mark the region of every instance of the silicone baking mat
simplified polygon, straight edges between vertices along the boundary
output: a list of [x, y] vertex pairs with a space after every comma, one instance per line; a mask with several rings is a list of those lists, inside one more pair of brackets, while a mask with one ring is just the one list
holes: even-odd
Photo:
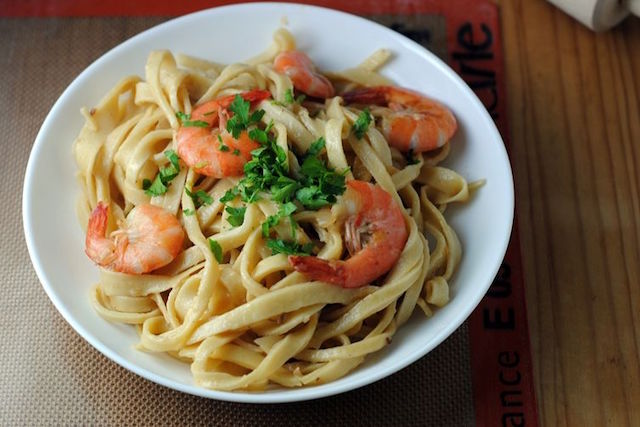
[[[518, 240], [516, 225], [505, 261], [487, 296], [466, 323], [434, 351], [396, 374], [362, 389], [315, 401], [272, 406], [226, 403], [183, 394], [146, 381], [108, 360], [80, 338], [61, 318], [43, 291], [32, 268], [25, 245], [20, 216], [20, 194], [29, 152], [38, 130], [52, 104], [76, 75], [103, 53], [128, 38], [173, 16], [221, 4], [203, 1], [177, 2], [108, 2], [34, 1], [0, 2], [0, 118], [0, 127], [3, 131], [1, 169], [8, 172], [0, 183], [2, 228], [6, 240], [0, 248], [0, 267], [5, 299], [0, 315], [0, 419], [11, 424], [140, 424], [177, 425], [196, 424], [235, 425], [521, 425], [537, 423]], [[468, 83], [483, 101], [508, 144], [501, 38], [496, 4], [486, 1], [331, 1], [314, 3], [358, 14], [379, 22], [410, 37], [448, 62]]]

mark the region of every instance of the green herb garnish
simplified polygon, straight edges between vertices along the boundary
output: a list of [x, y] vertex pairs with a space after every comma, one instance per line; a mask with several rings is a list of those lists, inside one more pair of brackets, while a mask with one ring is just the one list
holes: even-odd
[[291, 104], [296, 103], [301, 104], [304, 100], [306, 97], [306, 95], [302, 94], [295, 98], [292, 89], [287, 89], [285, 92], [285, 102], [290, 105]]
[[184, 215], [187, 216], [193, 216], [195, 214], [195, 210], [191, 209], [184, 209], [183, 212]]
[[235, 114], [227, 121], [227, 130], [237, 139], [242, 131], [247, 129], [250, 125], [258, 123], [265, 113], [263, 109], [257, 110], [250, 114], [249, 112], [251, 103], [243, 99], [240, 95], [236, 95], [233, 101], [230, 105], [228, 109]]
[[180, 168], [179, 163], [179, 158], [177, 154], [174, 150], [166, 150], [164, 153], [165, 155], [176, 170], [177, 171], [179, 172]]
[[159, 173], [152, 183], [147, 179], [143, 180], [143, 188], [146, 194], [150, 196], [159, 196], [167, 192], [168, 188], [162, 181]]
[[209, 244], [211, 252], [213, 253], [218, 263], [222, 263], [223, 253], [222, 248], [219, 243], [215, 240], [211, 239], [208, 239]]
[[291, 104], [295, 102], [295, 101], [292, 89], [288, 88], [285, 92], [284, 98], [286, 103], [289, 104]]
[[326, 144], [324, 138], [321, 137], [316, 141], [311, 144], [306, 154], [306, 156], [316, 156], [321, 153], [322, 149], [324, 148]]
[[185, 187], [185, 191], [189, 197], [191, 197], [196, 207], [197, 208], [203, 205], [209, 205], [213, 202], [213, 198], [207, 193], [203, 190], [199, 190], [194, 193], [192, 193], [189, 189]]
[[240, 156], [241, 153], [239, 149], [233, 149], [235, 150], [231, 153], [236, 156]]
[[235, 199], [238, 194], [237, 186], [226, 191], [224, 195], [219, 199], [221, 203], [226, 203]]
[[169, 183], [179, 174], [180, 168], [178, 155], [172, 150], [168, 150], [163, 152], [170, 162], [169, 166], [161, 168], [153, 181], [153, 182], [147, 179], [143, 179], [142, 187], [145, 191], [145, 193], [151, 196], [159, 196], [167, 192]]
[[198, 120], [192, 121], [191, 119], [191, 115], [178, 111], [180, 112], [176, 112], [176, 116], [180, 121], [182, 126], [185, 127], [209, 127], [209, 125], [206, 121]]
[[233, 227], [237, 227], [242, 225], [243, 223], [246, 210], [246, 207], [242, 207], [236, 208], [227, 206], [225, 210], [229, 215], [227, 218], [227, 222], [233, 226]]
[[324, 138], [320, 138], [311, 145], [301, 165], [301, 173], [303, 177], [300, 183], [300, 187], [296, 191], [295, 198], [307, 208], [315, 210], [328, 205], [335, 203], [337, 199], [336, 197], [342, 194], [345, 190], [345, 180], [344, 173], [340, 174], [328, 168], [323, 161], [318, 157], [325, 145]]
[[280, 253], [288, 255], [310, 255], [313, 248], [313, 244], [309, 243], [302, 245], [296, 242], [279, 239], [267, 239], [266, 246], [271, 250], [273, 255]]
[[369, 112], [368, 108], [365, 108], [359, 115], [352, 127], [352, 130], [358, 139], [362, 139], [372, 121], [372, 117]]
[[230, 149], [224, 142], [223, 139], [219, 133], [217, 136], [217, 137], [219, 144], [219, 145], [218, 149], [223, 152], [227, 152], [231, 150]]
[[262, 233], [264, 237], [268, 237], [270, 233], [270, 229], [275, 226], [279, 224], [280, 220], [284, 217], [288, 217], [292, 225], [292, 234], [296, 235], [295, 234], [295, 220], [293, 220], [292, 215], [297, 209], [296, 205], [292, 202], [288, 202], [281, 205], [280, 206], [279, 210], [276, 214], [268, 216], [266, 220], [262, 224]]
[[260, 141], [265, 141], [261, 147], [251, 152], [253, 158], [244, 165], [245, 176], [235, 189], [228, 191], [221, 200], [224, 204], [239, 195], [243, 201], [250, 203], [259, 199], [259, 192], [270, 193], [273, 200], [281, 203], [285, 203], [297, 200], [306, 208], [315, 210], [334, 203], [345, 190], [345, 182], [344, 173], [338, 173], [328, 168], [323, 160], [318, 157], [326, 144], [323, 137], [314, 142], [302, 159], [300, 172], [302, 176], [295, 180], [289, 177], [287, 153], [264, 131], [257, 132], [253, 128], [250, 134]]

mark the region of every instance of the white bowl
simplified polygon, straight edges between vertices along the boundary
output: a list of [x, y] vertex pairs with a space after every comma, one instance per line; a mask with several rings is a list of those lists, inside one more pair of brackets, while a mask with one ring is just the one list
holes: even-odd
[[[496, 273], [506, 251], [513, 219], [513, 185], [509, 161], [501, 138], [489, 114], [468, 86], [443, 62], [414, 42], [382, 26], [352, 15], [327, 9], [303, 5], [268, 3], [254, 3], [211, 9], [172, 20], [135, 36], [102, 56], [77, 77], [57, 101], [46, 118], [35, 141], [27, 167], [23, 195], [23, 219], [27, 244], [35, 270], [53, 304], [72, 327], [96, 349], [123, 367], [159, 384], [191, 394], [229, 401], [267, 403], [307, 400], [340, 393], [369, 384], [401, 369], [429, 352], [461, 325], [483, 297]], [[449, 209], [446, 216], [459, 235], [463, 248], [463, 258], [451, 284], [451, 302], [428, 319], [418, 312], [398, 331], [392, 343], [350, 374], [329, 384], [293, 390], [277, 389], [260, 393], [212, 391], [195, 386], [188, 366], [161, 354], [149, 354], [133, 349], [139, 337], [131, 326], [111, 323], [101, 318], [89, 305], [88, 289], [98, 278], [98, 271], [83, 253], [84, 237], [73, 209], [80, 190], [74, 178], [76, 167], [72, 154], [72, 143], [84, 123], [79, 111], [82, 106], [92, 107], [123, 76], [131, 74], [143, 75], [147, 55], [153, 49], [168, 49], [227, 63], [248, 59], [266, 48], [274, 31], [281, 25], [284, 16], [299, 44], [323, 69], [336, 70], [354, 66], [377, 48], [384, 47], [394, 51], [394, 58], [382, 72], [399, 84], [423, 92], [446, 103], [458, 119], [459, 129], [451, 145], [451, 156], [445, 163], [470, 180], [486, 179], [486, 183], [467, 204]]]

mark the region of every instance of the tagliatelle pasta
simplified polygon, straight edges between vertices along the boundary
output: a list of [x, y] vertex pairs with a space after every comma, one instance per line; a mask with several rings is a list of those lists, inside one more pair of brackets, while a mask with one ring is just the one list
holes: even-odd
[[[297, 387], [330, 382], [351, 372], [370, 354], [388, 346], [395, 332], [419, 306], [426, 315], [449, 301], [449, 282], [462, 255], [459, 240], [443, 214], [448, 203], [468, 201], [471, 186], [458, 173], [439, 165], [450, 152], [441, 130], [428, 128], [438, 145], [423, 151], [412, 142], [410, 151], [398, 149], [390, 114], [398, 106], [365, 105], [362, 87], [391, 87], [391, 82], [377, 72], [392, 53], [381, 49], [353, 68], [328, 74], [301, 92], [296, 75], [273, 65], [280, 53], [295, 51], [295, 39], [286, 30], [278, 30], [269, 49], [242, 64], [227, 65], [164, 51], [150, 52], [144, 77], [124, 77], [92, 110], [83, 110], [86, 122], [73, 146], [82, 192], [77, 208], [80, 224], [88, 228], [87, 253], [94, 259], [107, 257], [90, 297], [98, 314], [110, 321], [137, 325], [141, 351], [164, 352], [190, 365], [195, 381], [204, 387], [222, 390], [263, 390], [274, 386]], [[164, 255], [168, 261], [147, 272], [145, 262], [106, 253], [104, 247], [91, 248], [92, 241], [103, 244], [112, 237], [111, 250], [134, 250], [136, 239], [123, 240], [123, 230], [142, 207], [151, 205], [148, 215], [158, 215], [137, 238], [141, 240], [180, 229], [166, 238], [178, 243]], [[365, 273], [376, 266], [343, 264], [373, 244], [397, 246], [397, 256], [387, 270], [357, 287], [343, 270]], [[371, 224], [356, 220], [349, 194], [369, 192], [375, 206], [369, 209]], [[401, 216], [387, 228], [401, 227], [400, 236], [382, 233], [371, 218], [386, 217], [395, 208]], [[214, 148], [199, 161], [192, 143], [204, 144], [204, 137]], [[106, 235], [96, 236], [96, 212], [102, 210]], [[319, 261], [330, 277], [309, 272]], [[176, 220], [160, 229], [166, 215]], [[385, 241], [374, 244], [376, 232]], [[212, 105], [215, 110], [204, 111], [202, 105]]]

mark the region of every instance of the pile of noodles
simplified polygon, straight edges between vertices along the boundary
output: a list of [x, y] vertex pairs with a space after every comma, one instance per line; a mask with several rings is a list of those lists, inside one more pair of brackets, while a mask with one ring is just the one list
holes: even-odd
[[[263, 100], [257, 107], [265, 110], [262, 124], [272, 122], [277, 143], [289, 153], [290, 168], [299, 168], [293, 153], [304, 153], [319, 136], [326, 140], [326, 163], [335, 170], [351, 169], [345, 178], [376, 182], [402, 206], [409, 238], [394, 268], [372, 284], [354, 290], [310, 280], [292, 268], [285, 254], [272, 255], [259, 231], [265, 218], [276, 213], [279, 206], [267, 197], [247, 205], [244, 221], [240, 227], [230, 227], [220, 197], [241, 178], [216, 179], [199, 175], [184, 166], [163, 195], [151, 197], [141, 188], [143, 179], [152, 179], [167, 162], [163, 151], [176, 148], [175, 134], [180, 125], [175, 112], [190, 113], [195, 105], [222, 96], [254, 89], [267, 89], [275, 100], [282, 100], [293, 85], [288, 77], [275, 71], [271, 64], [279, 52], [296, 48], [294, 38], [284, 30], [277, 31], [272, 45], [262, 54], [243, 63], [224, 65], [166, 51], [152, 51], [146, 63], [145, 78], [125, 77], [91, 111], [83, 110], [86, 122], [73, 146], [82, 193], [77, 208], [80, 223], [86, 227], [90, 214], [100, 200], [110, 206], [109, 231], [113, 231], [135, 205], [151, 202], [174, 214], [183, 225], [187, 236], [184, 249], [171, 264], [149, 274], [128, 275], [100, 268], [100, 280], [91, 290], [91, 301], [97, 312], [107, 320], [136, 325], [140, 336], [139, 350], [167, 353], [189, 364], [195, 381], [202, 386], [222, 390], [260, 390], [274, 385], [293, 387], [324, 383], [340, 378], [363, 362], [366, 356], [387, 346], [398, 327], [407, 321], [417, 305], [430, 317], [433, 308], [449, 302], [449, 281], [461, 257], [460, 242], [442, 214], [448, 203], [468, 200], [470, 185], [456, 172], [437, 165], [448, 155], [449, 146], [418, 156], [415, 164], [389, 145], [380, 131], [371, 125], [363, 139], [357, 141], [350, 130], [360, 111], [344, 104], [339, 96], [319, 102], [288, 105]], [[304, 231], [312, 228], [320, 242], [319, 258], [345, 259], [343, 223], [338, 220], [336, 205], [315, 211], [300, 211], [293, 215], [299, 226], [297, 237], [302, 243], [312, 238]], [[392, 83], [376, 72], [391, 53], [380, 49], [358, 66], [338, 73], [327, 73], [339, 93], [350, 88]], [[215, 201], [196, 209], [193, 199], [185, 194], [184, 187], [206, 191]], [[213, 237], [223, 249], [223, 261], [218, 263], [207, 242]], [[196, 210], [196, 215], [183, 215], [186, 210]], [[237, 199], [234, 206], [245, 205]]]

